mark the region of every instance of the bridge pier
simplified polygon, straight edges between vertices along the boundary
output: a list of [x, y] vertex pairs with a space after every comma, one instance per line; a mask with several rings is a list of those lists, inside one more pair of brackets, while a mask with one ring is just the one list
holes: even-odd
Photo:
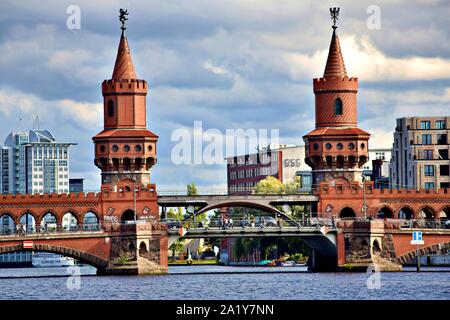
[[168, 241], [167, 232], [159, 224], [155, 225], [149, 222], [145, 222], [120, 226], [120, 234], [110, 237], [111, 244], [110, 251], [110, 256], [108, 264], [105, 268], [99, 268], [96, 274], [103, 275], [144, 275], [167, 274], [168, 270], [168, 260], [167, 253]]

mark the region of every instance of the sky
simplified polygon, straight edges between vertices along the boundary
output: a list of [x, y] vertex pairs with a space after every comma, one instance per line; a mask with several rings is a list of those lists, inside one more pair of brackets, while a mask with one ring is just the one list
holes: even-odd
[[[71, 178], [85, 178], [85, 190], [98, 190], [100, 186], [100, 171], [95, 167], [92, 137], [103, 128], [101, 82], [111, 77], [120, 36], [119, 8], [127, 8], [129, 12], [126, 31], [137, 75], [149, 83], [147, 102], [147, 127], [159, 136], [157, 149], [158, 163], [152, 168], [151, 179], [160, 189], [183, 189], [188, 183], [195, 183], [202, 188], [226, 187], [226, 166], [222, 164], [178, 164], [173, 161], [172, 151], [178, 142], [170, 138], [179, 129], [193, 133], [194, 121], [202, 121], [202, 128], [214, 134], [225, 133], [227, 129], [278, 129], [280, 143], [302, 145], [302, 137], [314, 128], [314, 95], [312, 89], [312, 79], [323, 75], [332, 30], [329, 7], [340, 6], [338, 32], [348, 75], [359, 78], [358, 109], [359, 126], [371, 133], [370, 148], [391, 148], [396, 118], [417, 115], [450, 115], [450, 3], [445, 0], [336, 1], [260, 0], [233, 0], [61, 1], [23, 1], [3, 0], [0, 15], [0, 139], [5, 139], [8, 132], [32, 128], [38, 114], [40, 129], [49, 129], [59, 141], [78, 143], [71, 150]], [[74, 22], [70, 5], [77, 5], [80, 11], [79, 28], [68, 28], [67, 21]]]

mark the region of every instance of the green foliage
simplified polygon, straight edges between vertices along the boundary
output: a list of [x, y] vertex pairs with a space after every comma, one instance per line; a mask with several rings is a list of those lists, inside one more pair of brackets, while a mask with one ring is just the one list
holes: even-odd
[[176, 240], [169, 248], [172, 252], [172, 260], [175, 260], [175, 253], [178, 252], [184, 251], [184, 241], [180, 240]]
[[198, 195], [197, 185], [196, 187], [195, 183], [192, 183], [187, 185], [187, 195], [191, 196], [194, 195]]
[[128, 263], [129, 261], [129, 260], [128, 256], [124, 255], [122, 255], [117, 259], [117, 263], [120, 265], [123, 265]]
[[284, 192], [284, 186], [281, 181], [276, 178], [272, 176], [269, 176], [264, 179], [258, 182], [256, 185], [254, 189], [256, 194], [280, 194]]

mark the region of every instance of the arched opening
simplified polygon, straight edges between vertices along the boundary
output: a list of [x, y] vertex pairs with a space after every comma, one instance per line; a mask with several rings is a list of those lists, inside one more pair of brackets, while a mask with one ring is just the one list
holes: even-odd
[[342, 156], [337, 156], [336, 161], [336, 166], [339, 170], [340, 169], [344, 168], [344, 157]]
[[49, 212], [42, 217], [40, 226], [42, 231], [47, 232], [53, 232], [57, 230], [57, 219], [55, 215], [53, 213]]
[[377, 239], [376, 238], [373, 242], [372, 249], [372, 253], [376, 255], [379, 255], [381, 252], [381, 248], [379, 243]]
[[434, 218], [434, 210], [432, 208], [428, 207], [424, 207], [419, 213], [419, 218], [423, 219], [430, 220]]
[[450, 206], [444, 208], [440, 211], [439, 215], [442, 222], [444, 222], [448, 220], [450, 220]]
[[393, 218], [394, 215], [393, 212], [389, 207], [386, 206], [379, 209], [381, 210], [378, 211], [378, 215], [377, 217], [382, 219], [387, 218], [385, 219], [389, 218], [389, 219]]
[[83, 218], [83, 230], [89, 230], [93, 231], [98, 230], [100, 229], [98, 216], [93, 212], [90, 211], [86, 213], [85, 214]]
[[414, 213], [412, 209], [408, 207], [402, 207], [398, 214], [399, 219], [406, 219], [408, 220], [413, 219], [414, 215]]
[[123, 213], [121, 218], [121, 222], [124, 223], [134, 222], [135, 218], [134, 211], [130, 209], [128, 209]]
[[114, 107], [114, 102], [111, 100], [108, 101], [107, 109], [107, 113], [108, 117], [114, 117], [115, 112]]
[[21, 217], [19, 221], [25, 228], [26, 233], [34, 233], [36, 230], [35, 221], [35, 217], [29, 212], [25, 212]]
[[5, 235], [15, 234], [15, 228], [16, 230], [15, 222], [11, 215], [6, 213], [0, 216], [0, 234]]
[[335, 101], [335, 115], [342, 115], [343, 113], [343, 109], [342, 102], [340, 98], [337, 98]]
[[145, 257], [147, 254], [148, 253], [146, 244], [144, 243], [146, 242], [141, 242], [140, 246], [139, 247], [139, 256], [141, 257]]
[[345, 207], [345, 208], [341, 210], [339, 217], [342, 219], [352, 219], [356, 217], [356, 215], [353, 209], [349, 208], [350, 207]]
[[62, 229], [65, 231], [77, 231], [78, 229], [78, 221], [76, 215], [71, 212], [66, 212], [68, 213], [64, 214], [62, 221]]

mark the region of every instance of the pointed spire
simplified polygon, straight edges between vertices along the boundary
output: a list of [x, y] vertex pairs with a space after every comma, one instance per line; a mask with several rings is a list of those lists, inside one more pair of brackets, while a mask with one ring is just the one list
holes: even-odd
[[331, 19], [333, 20], [333, 32], [331, 41], [329, 49], [329, 52], [323, 78], [330, 77], [340, 77], [342, 78], [347, 76], [345, 65], [340, 46], [339, 39], [336, 33], [337, 25], [336, 27], [336, 22], [338, 19], [340, 8], [330, 8]]
[[114, 80], [133, 79], [137, 79], [137, 77], [133, 63], [131, 57], [131, 53], [128, 44], [127, 38], [122, 34], [120, 41], [117, 55], [113, 73], [111, 78]]
[[329, 52], [323, 78], [332, 77], [341, 77], [339, 78], [347, 77], [347, 74], [344, 61], [342, 54], [338, 37], [334, 29], [329, 49]]

